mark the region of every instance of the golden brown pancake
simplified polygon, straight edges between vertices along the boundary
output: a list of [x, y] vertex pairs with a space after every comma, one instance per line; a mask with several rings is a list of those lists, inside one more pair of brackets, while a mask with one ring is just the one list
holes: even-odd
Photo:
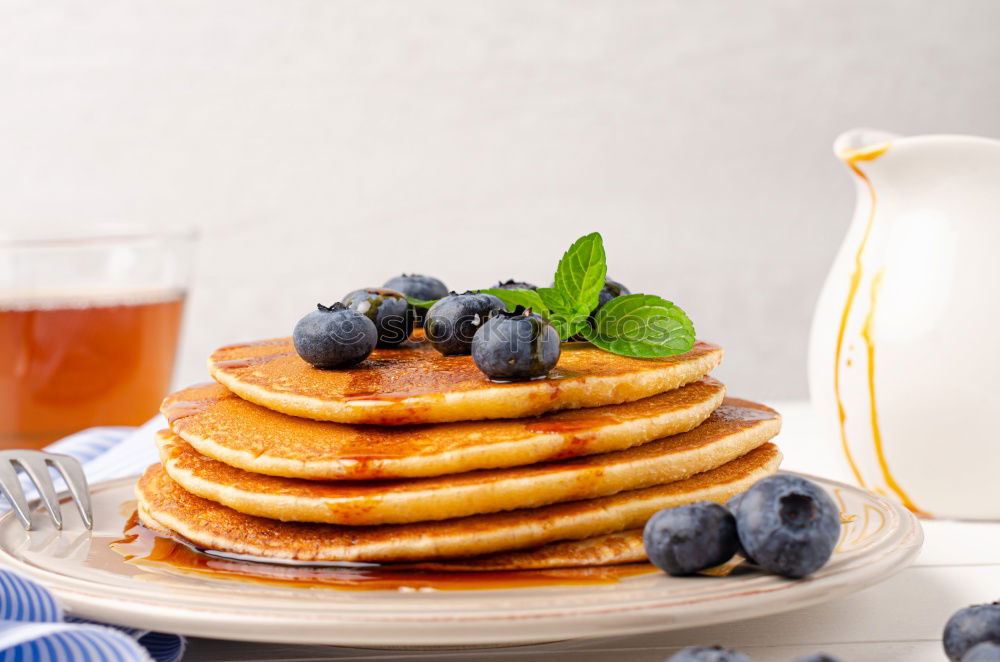
[[[599, 567], [647, 561], [642, 539], [643, 529], [632, 529], [617, 533], [585, 539], [552, 543], [533, 549], [496, 553], [464, 559], [425, 562], [381, 564], [375, 567], [386, 570], [412, 570], [432, 572], [487, 572], [533, 570], [586, 567]], [[225, 569], [226, 562], [235, 564], [233, 568], [241, 575], [248, 574], [280, 579], [298, 577], [300, 572], [307, 573], [318, 566], [276, 565], [260, 557], [235, 557], [228, 559], [223, 556], [213, 556], [213, 569]], [[160, 535], [175, 539], [182, 544], [193, 546], [190, 542], [147, 518], [145, 527]], [[147, 559], [131, 559], [141, 565]], [[247, 562], [259, 559], [265, 563]], [[306, 573], [307, 580], [315, 578]]]
[[497, 553], [466, 559], [407, 564], [414, 569], [445, 572], [540, 570], [545, 569], [606, 566], [647, 561], [647, 556], [642, 542], [643, 529], [638, 528], [588, 539], [551, 543], [535, 549]]
[[417, 479], [357, 482], [324, 482], [256, 474], [235, 468], [200, 454], [192, 446], [167, 429], [157, 434], [163, 467], [170, 477], [191, 493], [212, 500], [246, 514], [279, 520], [365, 526], [430, 521], [589, 499], [681, 480], [717, 467], [742, 456], [773, 438], [781, 428], [778, 413], [760, 404], [728, 398], [703, 424], [692, 430], [621, 451], [540, 464]]
[[399, 349], [376, 349], [364, 362], [350, 369], [320, 371], [297, 356], [289, 337], [224, 347], [212, 353], [208, 365], [211, 376], [240, 397], [270, 409], [295, 416], [345, 423], [396, 425], [535, 416], [550, 411], [610, 405], [638, 400], [688, 384], [707, 374], [722, 361], [722, 348], [700, 341], [688, 353], [656, 359], [636, 359], [611, 354], [584, 343], [564, 343], [559, 363], [545, 379], [502, 384], [488, 380], [468, 356], [442, 356], [427, 343], [421, 331]]
[[362, 527], [278, 521], [244, 514], [187, 492], [169, 477], [159, 464], [149, 468], [136, 486], [140, 520], [149, 526], [165, 528], [204, 548], [259, 557], [316, 561], [422, 561], [461, 558], [505, 551], [532, 548], [563, 540], [579, 540], [642, 527], [651, 515], [661, 509], [695, 501], [708, 500], [722, 502], [778, 469], [781, 454], [773, 444], [765, 444], [744, 456], [718, 468], [681, 481], [595, 499], [433, 522]]
[[316, 480], [362, 480], [424, 477], [519, 465], [620, 450], [697, 427], [721, 404], [726, 390], [721, 383], [707, 376], [683, 387], [634, 402], [603, 407], [557, 412], [534, 418], [402, 426], [364, 426], [318, 421], [285, 415], [245, 401], [218, 384], [194, 386], [168, 396], [161, 408], [173, 431], [206, 456], [250, 472]]

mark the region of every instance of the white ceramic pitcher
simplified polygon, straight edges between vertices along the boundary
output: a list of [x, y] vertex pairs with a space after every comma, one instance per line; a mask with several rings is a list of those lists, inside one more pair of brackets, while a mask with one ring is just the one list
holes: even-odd
[[827, 439], [839, 445], [859, 484], [902, 501], [913, 510], [933, 516], [1000, 520], [1000, 203], [1000, 141], [967, 136], [935, 135], [904, 137], [859, 128], [839, 136], [833, 148], [857, 178], [857, 202], [853, 220], [825, 284], [813, 320], [809, 362], [811, 397]]

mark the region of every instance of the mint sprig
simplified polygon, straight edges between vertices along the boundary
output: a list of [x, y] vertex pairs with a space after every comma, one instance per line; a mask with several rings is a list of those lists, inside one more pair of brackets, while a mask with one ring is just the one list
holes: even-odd
[[695, 340], [695, 332], [693, 324], [684, 311], [671, 302], [655, 295], [633, 294], [612, 299], [600, 309], [595, 317], [593, 328], [589, 325], [582, 331], [585, 338], [597, 347], [621, 355], [644, 358], [653, 358], [683, 353], [692, 350]]
[[[601, 235], [595, 231], [580, 238], [565, 252], [558, 264], [552, 287], [543, 287], [536, 290], [491, 288], [476, 291], [493, 295], [501, 299], [508, 310], [512, 311], [518, 306], [529, 308], [546, 318], [554, 325], [563, 341], [580, 334], [600, 349], [620, 355], [641, 358], [655, 358], [683, 353], [692, 350], [695, 340], [695, 331], [691, 321], [683, 310], [671, 302], [656, 295], [634, 294], [616, 297], [600, 308], [591, 324], [590, 313], [599, 305], [599, 296], [606, 283], [606, 256]], [[437, 302], [406, 297], [411, 305], [427, 308]]]
[[601, 235], [595, 232], [578, 239], [560, 260], [552, 288], [539, 288], [538, 294], [550, 311], [549, 319], [555, 325], [563, 341], [580, 333], [590, 342], [603, 350], [630, 357], [652, 358], [682, 353], [692, 350], [695, 339], [694, 327], [684, 311], [671, 302], [654, 295], [636, 294], [617, 297], [601, 307], [591, 325], [590, 314], [599, 304], [599, 295], [606, 282], [606, 256]]

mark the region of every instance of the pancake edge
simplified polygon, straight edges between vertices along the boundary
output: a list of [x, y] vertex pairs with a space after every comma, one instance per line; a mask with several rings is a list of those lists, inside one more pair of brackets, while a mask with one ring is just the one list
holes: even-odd
[[[679, 388], [685, 388], [704, 380], [717, 389], [710, 398], [680, 410], [644, 418], [600, 426], [593, 429], [541, 433], [527, 440], [491, 442], [436, 454], [385, 458], [366, 458], [363, 463], [353, 459], [332, 458], [321, 460], [305, 461], [236, 449], [213, 440], [210, 436], [195, 434], [179, 425], [172, 426], [174, 432], [204, 455], [234, 467], [253, 473], [310, 480], [376, 480], [432, 477], [485, 469], [496, 469], [592, 455], [623, 450], [664, 437], [689, 432], [704, 422], [726, 399], [726, 386], [712, 377], [705, 376]], [[642, 427], [641, 434], [637, 433], [636, 427]]]
[[[149, 517], [162, 526], [203, 548], [267, 558], [280, 558], [307, 561], [427, 561], [436, 559], [463, 558], [498, 552], [539, 547], [553, 542], [591, 538], [643, 526], [650, 516], [661, 509], [698, 501], [724, 502], [734, 495], [744, 491], [761, 479], [776, 472], [782, 457], [777, 447], [767, 443], [747, 455], [761, 454], [761, 461], [746, 473], [730, 480], [678, 495], [653, 495], [661, 486], [591, 500], [591, 511], [561, 517], [557, 511], [572, 504], [558, 504], [537, 509], [532, 515], [513, 526], [499, 526], [492, 530], [481, 530], [482, 526], [494, 523], [491, 519], [508, 517], [511, 512], [475, 516], [461, 520], [424, 523], [422, 528], [435, 527], [445, 529], [445, 534], [436, 537], [425, 533], [410, 544], [400, 545], [397, 538], [367, 543], [363, 540], [365, 527], [341, 527], [350, 530], [350, 544], [330, 545], [310, 550], [290, 547], [276, 551], [251, 540], [250, 532], [255, 524], [266, 526], [267, 520], [245, 515], [194, 495], [189, 497], [204, 503], [205, 508], [224, 509], [249, 520], [241, 527], [244, 536], [238, 540], [226, 540], [209, 532], [201, 531], [177, 517], [150, 509], [141, 488], [158, 471], [163, 471], [159, 464], [151, 466], [136, 485], [136, 499]], [[465, 525], [464, 520], [475, 520], [470, 525], [479, 525], [475, 535], [448, 532], [446, 528]], [[638, 494], [640, 501], [618, 505], [613, 502], [631, 494]], [[403, 532], [407, 525], [389, 525]], [[539, 518], [547, 521], [533, 528]]]
[[[368, 493], [347, 497], [329, 497], [295, 494], [296, 489], [309, 490], [313, 484], [296, 478], [268, 477], [269, 481], [289, 481], [273, 494], [263, 490], [251, 491], [241, 486], [255, 480], [252, 474], [208, 458], [208, 462], [221, 464], [224, 470], [246, 474], [244, 481], [221, 484], [177, 466], [169, 451], [175, 435], [164, 429], [155, 434], [163, 468], [173, 480], [190, 493], [245, 514], [274, 520], [321, 523], [349, 526], [370, 526], [442, 520], [513, 510], [544, 507], [552, 504], [593, 499], [671, 483], [714, 469], [739, 458], [770, 441], [781, 431], [781, 417], [774, 411], [774, 417], [749, 421], [751, 425], [731, 432], [700, 446], [646, 459], [607, 465], [574, 466], [570, 459], [564, 469], [541, 475], [514, 475], [519, 467], [472, 472], [468, 474], [497, 474], [492, 480], [463, 485], [439, 486], [420, 489], [420, 483], [436, 479], [413, 480], [418, 489], [380, 494], [376, 483]], [[621, 457], [654, 442], [604, 455]], [[448, 490], [446, 498], [441, 498], [440, 489]], [[589, 456], [591, 461], [603, 456]]]
[[425, 394], [396, 399], [376, 399], [324, 400], [310, 396], [286, 393], [243, 382], [223, 369], [218, 368], [212, 357], [208, 358], [208, 372], [212, 378], [242, 398], [269, 409], [290, 415], [324, 421], [355, 424], [396, 425], [530, 417], [552, 411], [603, 406], [635, 401], [688, 384], [708, 374], [722, 362], [723, 348], [706, 342], [708, 348], [702, 356], [680, 364], [672, 364], [678, 369], [665, 373], [652, 370], [629, 374], [625, 382], [620, 375], [570, 377], [551, 381], [549, 389], [540, 392], [537, 381], [505, 385], [504, 397], [499, 399], [493, 391], [471, 391]]
[[[639, 528], [580, 540], [551, 543], [538, 548], [509, 552], [502, 552], [464, 559], [445, 560], [433, 562], [401, 563], [385, 564], [383, 568], [391, 570], [407, 570], [431, 572], [488, 572], [545, 570], [611, 566], [644, 562], [648, 560], [642, 541], [643, 529]], [[140, 506], [136, 511], [142, 525], [155, 534], [172, 539], [201, 553], [192, 542], [184, 539], [155, 520]], [[258, 560], [254, 558], [247, 561], [269, 563], [267, 559]], [[291, 567], [276, 563], [277, 567]]]

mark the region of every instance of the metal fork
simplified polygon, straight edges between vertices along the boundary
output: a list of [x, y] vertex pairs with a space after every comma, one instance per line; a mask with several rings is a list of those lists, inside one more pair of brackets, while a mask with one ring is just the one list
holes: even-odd
[[70, 456], [31, 450], [0, 450], [0, 489], [6, 496], [25, 530], [32, 530], [29, 504], [17, 472], [18, 467], [26, 474], [37, 490], [44, 505], [57, 529], [63, 529], [63, 520], [58, 499], [48, 467], [54, 467], [64, 479], [73, 500], [87, 529], [93, 529], [92, 508], [87, 480], [79, 461]]

